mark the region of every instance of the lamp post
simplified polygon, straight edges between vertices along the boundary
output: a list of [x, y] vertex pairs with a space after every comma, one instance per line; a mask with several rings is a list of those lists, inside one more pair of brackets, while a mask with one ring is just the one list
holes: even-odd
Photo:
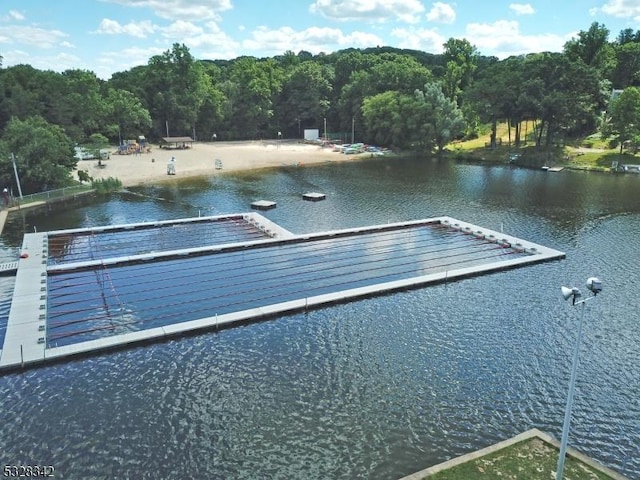
[[575, 385], [580, 346], [582, 337], [584, 313], [586, 302], [592, 299], [602, 291], [602, 283], [597, 277], [589, 277], [586, 284], [593, 295], [589, 297], [581, 299], [581, 291], [575, 287], [561, 287], [562, 294], [565, 300], [572, 299], [572, 305], [581, 305], [578, 333], [574, 350], [570, 378], [569, 388], [565, 412], [563, 428], [556, 474], [556, 480], [562, 480], [567, 446], [570, 423], [575, 389]]
[[15, 176], [19, 194], [21, 200], [23, 197], [21, 187], [20, 178], [19, 180], [18, 172], [15, 159], [15, 156], [12, 152], [11, 157], [12, 163]]

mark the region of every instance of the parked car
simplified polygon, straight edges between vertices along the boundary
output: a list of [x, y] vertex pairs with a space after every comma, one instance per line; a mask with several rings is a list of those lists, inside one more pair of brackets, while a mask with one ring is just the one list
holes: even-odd
[[78, 159], [79, 160], [88, 160], [96, 158], [95, 154], [91, 151], [86, 149], [85, 148], [76, 146], [75, 148], [74, 146], [75, 153], [74, 157]]

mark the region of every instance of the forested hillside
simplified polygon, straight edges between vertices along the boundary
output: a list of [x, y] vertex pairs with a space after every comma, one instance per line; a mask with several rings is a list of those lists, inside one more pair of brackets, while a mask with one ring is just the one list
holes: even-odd
[[[634, 88], [640, 86], [640, 31], [623, 30], [613, 39], [605, 25], [595, 23], [566, 44], [562, 53], [544, 52], [503, 59], [481, 56], [467, 40], [451, 39], [445, 43], [443, 55], [385, 47], [361, 50], [349, 49], [327, 54], [289, 51], [272, 58], [241, 57], [231, 60], [195, 59], [185, 45], [176, 44], [161, 55], [150, 58], [148, 64], [115, 74], [108, 80], [99, 79], [92, 71], [70, 70], [61, 73], [37, 70], [26, 64], [0, 69], [0, 181], [11, 179], [9, 153], [48, 159], [68, 170], [68, 157], [73, 157], [73, 144], [109, 142], [113, 144], [142, 135], [155, 141], [163, 136], [192, 136], [199, 140], [239, 140], [265, 138], [301, 138], [305, 128], [315, 128], [339, 138], [378, 144], [398, 149], [441, 150], [452, 140], [477, 136], [480, 126], [508, 122], [513, 145], [518, 146], [524, 136], [519, 125], [535, 121], [534, 142], [542, 147], [602, 129], [627, 145], [634, 145], [640, 137], [640, 95]], [[624, 106], [610, 103], [612, 89], [624, 90]], [[54, 185], [62, 181], [51, 167], [44, 176], [52, 175], [47, 184]], [[35, 177], [34, 188], [43, 181]], [[62, 148], [63, 154], [53, 152]]]

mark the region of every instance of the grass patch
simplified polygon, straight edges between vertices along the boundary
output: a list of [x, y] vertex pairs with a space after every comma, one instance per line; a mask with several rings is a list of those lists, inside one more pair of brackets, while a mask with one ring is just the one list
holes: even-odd
[[[538, 438], [532, 438], [520, 442], [482, 457], [436, 473], [423, 478], [430, 480], [455, 480], [494, 479], [498, 478], [514, 480], [549, 480], [555, 478], [555, 474], [559, 453], [557, 449]], [[612, 480], [610, 476], [593, 468], [570, 455], [565, 462], [563, 478], [575, 480]]]
[[[454, 151], [460, 151], [458, 150], [466, 151], [478, 149], [486, 149], [490, 142], [490, 128], [482, 128], [477, 138], [461, 142], [457, 142], [451, 145], [450, 149]], [[502, 124], [497, 124], [496, 137], [502, 144], [502, 146], [507, 146], [508, 142], [508, 128], [506, 123]]]
[[613, 163], [617, 162], [620, 164], [640, 164], [640, 157], [637, 155], [626, 153], [620, 154], [618, 149], [614, 150], [609, 150], [601, 152], [585, 152], [571, 153], [567, 166], [576, 168], [587, 169], [606, 170], [610, 169]]
[[611, 137], [602, 137], [600, 133], [595, 133], [585, 138], [580, 140], [579, 145], [586, 148], [605, 149], [610, 149], [613, 138]]
[[[463, 161], [494, 163], [513, 163], [519, 166], [534, 168], [539, 168], [543, 166], [562, 166], [575, 169], [599, 171], [610, 171], [613, 163], [640, 165], [640, 156], [627, 152], [620, 154], [618, 147], [612, 148], [612, 138], [602, 137], [599, 133], [593, 134], [585, 138], [577, 139], [569, 145], [563, 146], [554, 146], [549, 149], [537, 147], [530, 141], [516, 149], [514, 145], [508, 145], [508, 129], [506, 124], [499, 124], [497, 130], [497, 136], [502, 142], [493, 151], [488, 147], [490, 142], [490, 132], [482, 135], [475, 139], [450, 144], [447, 149], [449, 155], [458, 160]], [[518, 158], [514, 160], [510, 155], [518, 152]]]

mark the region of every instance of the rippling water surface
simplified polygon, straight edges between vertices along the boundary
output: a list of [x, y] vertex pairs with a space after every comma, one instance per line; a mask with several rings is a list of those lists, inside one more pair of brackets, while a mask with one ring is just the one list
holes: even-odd
[[[563, 172], [553, 173], [432, 161], [383, 160], [225, 175], [159, 187], [141, 187], [115, 197], [65, 210], [13, 217], [3, 236], [2, 258], [14, 256], [24, 231], [43, 230], [246, 211], [251, 200], [276, 200], [279, 206], [264, 215], [297, 233], [448, 215], [568, 252], [565, 260], [330, 307], [249, 325], [91, 357], [0, 377], [0, 457], [4, 464], [52, 464], [61, 478], [214, 478], [393, 479], [536, 427], [559, 438], [579, 311], [561, 299], [559, 285], [581, 285], [592, 274], [603, 278], [604, 293], [587, 305], [570, 444], [632, 478], [640, 478], [640, 296], [640, 177]], [[0, 319], [8, 314], [13, 280], [0, 277]], [[302, 202], [299, 196], [309, 190], [328, 194], [325, 202]]]

